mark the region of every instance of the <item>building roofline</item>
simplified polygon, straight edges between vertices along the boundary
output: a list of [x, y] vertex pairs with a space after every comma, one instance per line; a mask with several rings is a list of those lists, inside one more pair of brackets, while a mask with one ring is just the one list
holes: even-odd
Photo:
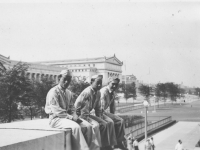
[[64, 70], [64, 68], [52, 66], [42, 64], [34, 63], [26, 62], [22, 61], [10, 60], [12, 66], [13, 65], [14, 65], [18, 63], [19, 62], [28, 63], [26, 64], [30, 65], [30, 69], [40, 69], [49, 70], [49, 68], [50, 68], [55, 71], [61, 71], [63, 68]]
[[4, 59], [9, 59], [9, 57], [4, 56], [0, 54], [0, 56], [6, 58]]
[[95, 58], [86, 58], [72, 59], [58, 60], [53, 60], [45, 61], [31, 62], [29, 63], [47, 63], [60, 62], [58, 63], [67, 62], [77, 61], [90, 60], [94, 60], [105, 59], [105, 57], [97, 57]]
[[45, 61], [31, 62], [29, 63], [39, 63], [37, 64], [44, 63], [66, 63], [66, 62], [70, 63], [82, 61], [93, 61], [104, 60], [104, 61], [109, 59], [114, 58], [121, 64], [122, 64], [124, 63], [117, 58], [115, 57], [117, 56], [106, 57], [105, 55], [104, 57], [100, 57], [90, 58], [86, 58], [72, 59], [59, 60]]

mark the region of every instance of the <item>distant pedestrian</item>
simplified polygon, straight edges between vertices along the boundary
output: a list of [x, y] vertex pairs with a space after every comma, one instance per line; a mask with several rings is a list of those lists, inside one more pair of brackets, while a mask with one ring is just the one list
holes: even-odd
[[133, 143], [133, 146], [134, 150], [139, 150], [138, 144], [139, 144], [136, 138]]
[[184, 150], [183, 147], [182, 141], [180, 140], [178, 140], [178, 142], [175, 147], [175, 150]]
[[152, 144], [152, 149], [154, 150], [155, 149], [154, 140], [153, 142], [153, 137], [151, 137], [150, 140], [151, 146]]
[[133, 150], [133, 140], [135, 139], [132, 135], [132, 133], [129, 133], [129, 135], [124, 137], [127, 139], [127, 146], [128, 150]]
[[151, 143], [150, 144], [150, 139], [147, 139], [147, 140], [145, 144], [145, 150], [153, 150]]

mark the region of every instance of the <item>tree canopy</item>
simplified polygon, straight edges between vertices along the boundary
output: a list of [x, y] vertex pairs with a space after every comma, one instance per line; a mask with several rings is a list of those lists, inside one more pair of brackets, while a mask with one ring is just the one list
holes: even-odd
[[141, 84], [139, 87], [139, 91], [141, 95], [145, 97], [146, 100], [149, 101], [150, 96], [154, 95], [153, 94], [153, 87], [149, 86], [151, 85]]
[[19, 62], [11, 68], [3, 69], [1, 69], [0, 86], [0, 120], [3, 122], [10, 122], [16, 119], [23, 119], [23, 115], [21, 113], [18, 109], [18, 103], [23, 101], [27, 99], [30, 88], [31, 83], [27, 76], [25, 74], [29, 66], [29, 65], [25, 63]]

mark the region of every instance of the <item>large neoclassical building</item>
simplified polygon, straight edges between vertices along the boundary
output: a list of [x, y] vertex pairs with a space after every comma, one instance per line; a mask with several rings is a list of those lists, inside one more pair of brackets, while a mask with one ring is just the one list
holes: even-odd
[[[58, 79], [58, 75], [62, 69], [63, 68], [57, 67], [55, 67], [46, 65], [31, 63], [27, 62], [25, 62], [29, 64], [29, 68], [27, 72], [26, 73], [27, 76], [31, 79], [39, 80], [43, 77], [51, 78], [52, 79], [56, 81], [57, 83]], [[11, 67], [18, 63], [19, 61], [12, 60], [7, 57], [6, 57], [2, 55], [0, 55], [0, 61], [6, 68]]]
[[108, 79], [110, 76], [114, 76], [120, 78], [121, 80], [122, 72], [122, 68], [123, 62], [121, 62], [115, 55], [111, 57], [103, 57], [93, 58], [77, 59], [65, 60], [49, 61], [37, 62], [37, 63], [44, 65], [55, 67], [66, 68], [70, 69], [73, 74], [73, 76], [81, 78], [85, 78], [90, 80], [91, 76], [98, 74], [103, 75], [103, 84], [106, 84]]
[[[33, 79], [39, 80], [44, 76], [56, 80], [54, 81], [58, 81], [58, 76], [61, 70], [68, 68], [72, 72], [74, 77], [80, 78], [84, 78], [88, 80], [90, 80], [92, 76], [98, 74], [103, 75], [103, 84], [106, 84], [109, 77], [113, 76], [117, 77], [121, 79], [122, 77], [122, 68], [123, 62], [121, 61], [114, 55], [115, 56], [107, 57], [90, 58], [80, 59], [60, 60], [53, 61], [33, 62], [26, 62], [31, 65], [30, 66], [28, 71], [27, 72], [27, 76], [31, 79], [35, 78]], [[11, 60], [8, 58], [4, 56], [0, 55], [0, 62], [6, 66], [12, 66], [17, 63], [17, 61]]]

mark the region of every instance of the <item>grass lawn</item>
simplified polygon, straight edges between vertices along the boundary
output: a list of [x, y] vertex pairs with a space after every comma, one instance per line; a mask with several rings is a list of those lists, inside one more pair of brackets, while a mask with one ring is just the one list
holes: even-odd
[[[200, 100], [190, 103], [186, 103], [182, 105], [178, 104], [180, 103], [172, 104], [168, 104], [159, 106], [159, 108], [156, 107], [156, 111], [157, 112], [153, 113], [152, 112], [154, 108], [152, 107], [148, 109], [148, 112], [150, 113], [146, 114], [150, 117], [152, 117], [157, 116], [155, 117], [164, 116], [172, 116], [173, 121], [174, 120], [181, 121], [192, 121], [199, 122], [200, 120]], [[123, 114], [130, 115], [143, 115], [145, 114], [140, 112], [144, 110], [143, 109], [140, 109], [129, 112]]]

